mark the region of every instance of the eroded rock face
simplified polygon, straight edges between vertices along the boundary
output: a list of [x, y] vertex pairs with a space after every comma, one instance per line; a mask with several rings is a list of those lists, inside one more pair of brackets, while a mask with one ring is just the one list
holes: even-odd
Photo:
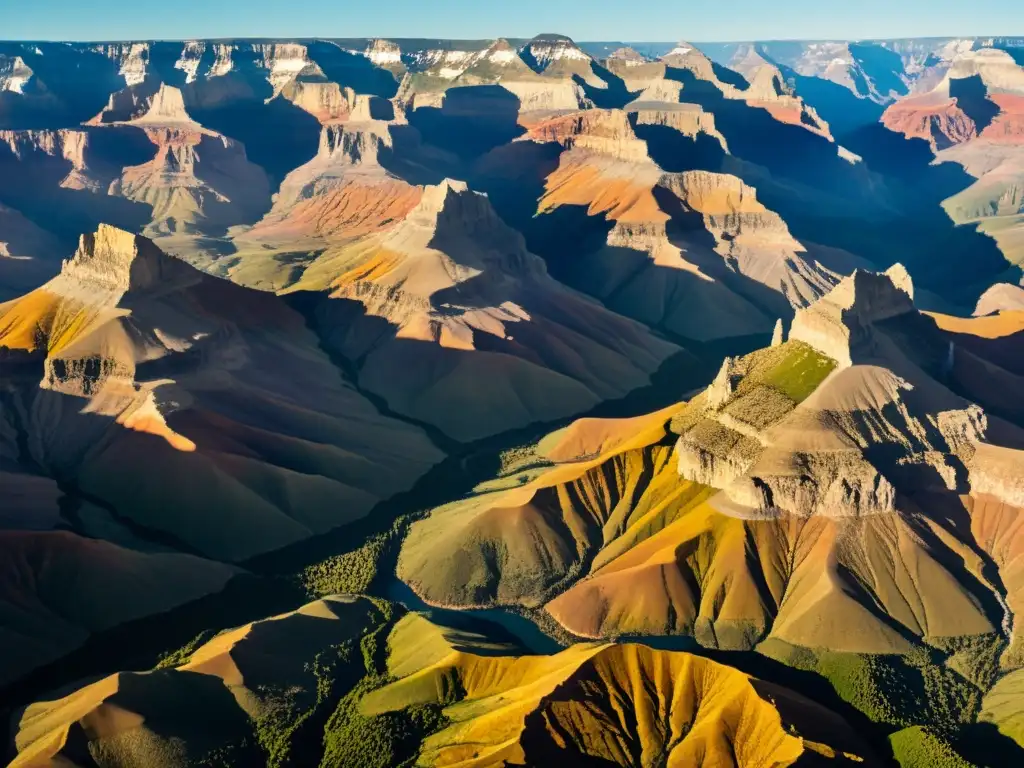
[[[597, 76], [592, 68], [593, 60], [572, 44], [559, 54], [563, 46], [543, 43], [536, 49], [540, 59], [536, 60], [527, 48], [519, 52], [507, 40], [498, 39], [485, 49], [477, 51], [428, 51], [415, 62], [400, 84], [395, 101], [410, 110], [422, 107], [446, 108], [448, 91], [453, 88], [480, 86], [496, 86], [509, 92], [518, 102], [517, 108], [520, 114], [540, 113], [545, 118], [552, 112], [565, 112], [593, 106], [577, 78], [596, 88], [606, 87], [606, 83]], [[459, 114], [478, 114], [483, 118], [493, 117], [493, 95], [481, 91], [479, 109], [466, 97], [458, 101]]]
[[[635, 388], [676, 348], [655, 338], [644, 328], [565, 288], [548, 275], [544, 260], [528, 251], [523, 236], [499, 218], [487, 197], [468, 188], [464, 182], [447, 180], [424, 188], [418, 203], [396, 225], [338, 244], [307, 268], [294, 289], [327, 292], [322, 308], [329, 344], [349, 359], [358, 361], [361, 385], [386, 398], [391, 408], [434, 425], [458, 441], [477, 439], [565, 413], [576, 413], [613, 393]], [[482, 375], [501, 371], [503, 387], [477, 387]], [[554, 352], [570, 339], [576, 352], [570, 361]], [[457, 398], [461, 407], [448, 406]], [[400, 367], [407, 375], [395, 376]]]
[[682, 173], [664, 175], [661, 183], [673, 192], [689, 207], [703, 214], [709, 230], [718, 237], [733, 240], [743, 235], [782, 237], [789, 241], [787, 245], [797, 250], [800, 246], [790, 235], [787, 225], [778, 214], [766, 208], [756, 197], [756, 190], [735, 176], [705, 171], [687, 171]]
[[34, 76], [32, 69], [27, 65], [22, 57], [18, 56], [11, 57], [4, 55], [0, 55], [0, 92], [23, 94], [28, 83]]
[[648, 63], [648, 59], [631, 47], [626, 46], [617, 49], [610, 54], [606, 63], [618, 64], [627, 67], [633, 67], [642, 65]]
[[977, 447], [969, 466], [971, 493], [977, 495], [989, 495], [1010, 506], [1024, 508], [1024, 451], [1010, 449], [981, 442]]
[[984, 293], [979, 300], [974, 313], [975, 316], [984, 316], [999, 312], [1010, 311], [1024, 311], [1024, 289], [1017, 285], [1002, 283], [993, 286]]
[[[717, 142], [724, 153], [728, 153], [728, 146], [725, 138], [716, 127], [714, 115], [703, 110], [699, 105], [681, 104], [675, 105], [669, 104], [661, 105], [647, 103], [639, 99], [629, 107], [630, 111], [636, 110], [637, 124], [641, 126], [662, 126], [670, 128], [691, 139], [695, 139], [699, 136], [708, 136]], [[657, 93], [648, 95], [658, 97]]]
[[890, 106], [881, 119], [889, 129], [911, 138], [926, 139], [935, 152], [977, 141], [981, 139], [998, 144], [1020, 144], [1024, 141], [1024, 69], [1006, 51], [990, 48], [961, 51], [952, 60], [943, 78], [929, 91], [913, 95]]
[[74, 129], [55, 130], [0, 131], [0, 145], [5, 145], [15, 158], [23, 161], [32, 159], [34, 155], [40, 157], [44, 156], [66, 162], [69, 167], [68, 175], [60, 182], [60, 187], [72, 189], [86, 189], [99, 192], [110, 180], [105, 178], [105, 173], [97, 173], [90, 163], [90, 139], [87, 131]]
[[135, 43], [116, 43], [97, 46], [96, 50], [117, 63], [119, 73], [124, 79], [127, 86], [139, 85], [145, 81], [147, 73], [150, 51], [150, 43], [137, 42]]
[[877, 274], [859, 270], [841, 282], [828, 294], [812, 306], [797, 312], [790, 333], [790, 338], [802, 341], [845, 366], [853, 365], [853, 356], [870, 353], [871, 337], [869, 327], [875, 323], [914, 311], [910, 278], [903, 267], [898, 265], [891, 270], [892, 274]]
[[953, 145], [965, 143], [978, 136], [978, 128], [974, 121], [953, 101], [945, 101], [935, 96], [930, 96], [917, 101], [909, 100], [895, 104], [885, 111], [883, 122], [888, 129], [910, 138], [924, 139], [937, 151]]
[[[282, 183], [271, 208], [252, 228], [238, 235], [236, 241], [242, 249], [254, 244], [258, 254], [268, 248], [295, 249], [298, 245], [313, 250], [322, 249], [330, 244], [360, 237], [393, 227], [404, 219], [421, 199], [421, 189], [387, 172], [380, 163], [383, 158], [392, 159], [396, 133], [400, 132], [414, 159], [418, 138], [415, 130], [400, 122], [345, 120], [322, 127], [317, 155], [309, 162], [289, 173]], [[252, 278], [238, 274], [237, 279], [250, 284], [273, 279], [261, 269]], [[266, 266], [280, 271], [281, 265], [274, 263]]]
[[374, 64], [384, 68], [397, 69], [402, 67], [402, 51], [400, 46], [396, 43], [382, 39], [370, 40], [362, 54]]
[[793, 514], [807, 516], [822, 514], [833, 516], [855, 516], [892, 513], [895, 509], [896, 492], [891, 482], [857, 453], [852, 451], [846, 454], [799, 455], [786, 474], [744, 476], [735, 480], [726, 487], [729, 498], [736, 503], [769, 513], [780, 510]]
[[642, 163], [649, 161], [647, 143], [637, 138], [626, 114], [618, 110], [598, 110], [594, 109], [574, 113], [549, 120], [536, 125], [520, 139], [541, 143], [556, 142], [568, 150], [575, 148], [587, 149], [619, 160]]
[[[693, 403], [677, 444], [680, 474], [686, 479], [723, 488], [728, 502], [760, 514], [854, 516], [895, 513], [899, 489], [965, 492], [968, 487], [967, 468], [988, 430], [988, 418], [980, 407], [962, 400], [908, 361], [897, 337], [888, 336], [893, 323], [900, 324], [895, 333], [911, 333], [920, 347], [941, 346], [938, 329], [919, 322], [910, 294], [914, 291], [905, 270], [897, 266], [884, 275], [858, 271], [808, 308], [798, 311], [788, 340], [747, 358], [728, 361], [710, 388]], [[813, 389], [784, 383], [789, 379], [815, 383]]]
[[[384, 416], [341, 378], [300, 316], [280, 298], [209, 276], [164, 253], [149, 240], [106, 225], [82, 239], [77, 253], [65, 262], [60, 275], [31, 293], [0, 306], [0, 343], [4, 355], [23, 362], [23, 375], [3, 369], [25, 423], [33, 465], [52, 475], [70, 478], [86, 493], [148, 529], [166, 532], [192, 550], [222, 560], [242, 559], [287, 545], [355, 519], [398, 488], [408, 488], [442, 456], [419, 429]], [[258, 431], [267, 454], [253, 453], [241, 462], [229, 445], [242, 446]], [[297, 455], [288, 446], [315, 439], [322, 448]], [[295, 413], [314, 409], [315, 420], [295, 419]], [[244, 508], [246, 523], [235, 517]]]

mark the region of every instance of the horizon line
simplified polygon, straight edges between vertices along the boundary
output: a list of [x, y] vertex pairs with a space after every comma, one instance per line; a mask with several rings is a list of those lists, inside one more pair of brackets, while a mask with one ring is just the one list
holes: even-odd
[[[83, 39], [59, 38], [0, 38], [0, 44], [13, 43], [77, 44], [141, 43], [157, 43], [243, 41], [273, 42], [290, 41], [301, 42], [314, 41], [379, 40], [400, 43], [404, 41], [434, 41], [451, 43], [493, 41], [501, 39], [521, 41], [531, 41], [541, 36], [561, 33], [541, 33], [532, 37], [510, 36], [453, 38], [429, 36], [408, 36], [360, 35], [347, 36], [301, 35], [267, 36], [253, 35], [231, 36], [196, 36], [165, 38], [136, 37]], [[671, 45], [685, 42], [696, 46], [751, 43], [848, 42], [887, 42], [909, 40], [985, 40], [1018, 39], [1024, 43], [1024, 33], [1018, 34], [978, 35], [900, 35], [873, 37], [796, 37], [744, 38], [712, 40], [695, 40], [581, 39], [577, 40], [568, 35], [562, 35], [578, 45], [617, 43], [625, 45], [649, 45], [662, 44]]]

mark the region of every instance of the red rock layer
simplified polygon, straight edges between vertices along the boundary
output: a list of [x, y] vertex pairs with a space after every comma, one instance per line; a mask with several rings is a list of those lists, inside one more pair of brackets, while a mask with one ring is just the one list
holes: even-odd
[[995, 119], [981, 134], [983, 138], [1002, 144], [1024, 144], [1024, 96], [1007, 94], [994, 94], [989, 98], [999, 106], [1001, 112]]
[[891, 130], [907, 137], [927, 140], [936, 149], [941, 149], [973, 139], [978, 135], [977, 127], [974, 121], [960, 109], [955, 99], [940, 101], [928, 98], [916, 99], [911, 98], [896, 104], [886, 110], [882, 118], [883, 124]]

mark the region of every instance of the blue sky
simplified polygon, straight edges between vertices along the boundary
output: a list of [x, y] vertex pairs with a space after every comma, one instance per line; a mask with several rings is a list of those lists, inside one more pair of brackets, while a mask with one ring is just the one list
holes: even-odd
[[72, 40], [175, 39], [194, 37], [439, 37], [458, 38], [529, 37], [542, 32], [559, 32], [581, 40], [666, 41], [670, 40], [713, 41], [760, 39], [845, 38], [965, 35], [1024, 36], [1024, 0], [743, 0], [430, 0], [152, 0], [0, 0], [0, 39]]

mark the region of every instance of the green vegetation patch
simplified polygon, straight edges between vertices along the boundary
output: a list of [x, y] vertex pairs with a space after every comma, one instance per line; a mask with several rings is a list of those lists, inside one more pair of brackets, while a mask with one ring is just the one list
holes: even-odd
[[180, 648], [165, 653], [161, 655], [154, 669], [162, 669], [180, 666], [188, 662], [197, 649], [214, 638], [218, 633], [213, 630], [205, 630], [190, 641]]
[[367, 716], [360, 711], [360, 703], [367, 694], [393, 681], [386, 671], [386, 640], [394, 624], [389, 615], [389, 621], [363, 637], [360, 646], [365, 675], [340, 701], [324, 728], [322, 768], [341, 768], [345, 766], [359, 766], [363, 768], [399, 768], [413, 764], [425, 737], [449, 725], [449, 721], [443, 714], [443, 703], [411, 706], [399, 711]]
[[902, 768], [977, 768], [972, 764], [956, 753], [952, 747], [942, 738], [927, 728], [919, 726], [914, 726], [892, 733], [889, 738], [895, 759]]
[[409, 82], [408, 90], [411, 92], [446, 92], [452, 85], [452, 81], [438, 76], [425, 73], [410, 73], [408, 84]]
[[[731, 371], [734, 389], [723, 409], [726, 414], [759, 430], [766, 428], [785, 416], [798, 404], [807, 398], [837, 366], [836, 361], [821, 354], [803, 342], [791, 341], [780, 346], [762, 349], [731, 362]], [[681, 435], [707, 424], [708, 400], [706, 393], [701, 393], [680, 410], [670, 422], [670, 431]]]
[[818, 673], [826, 679], [841, 698], [877, 723], [895, 728], [905, 728], [924, 724], [940, 734], [954, 734], [975, 720], [981, 706], [983, 691], [959, 673], [944, 664], [944, 655], [938, 650], [923, 648], [905, 656], [857, 654], [799, 648], [775, 639], [769, 639], [757, 646], [760, 652], [792, 667]]
[[442, 707], [436, 704], [412, 706], [400, 711], [365, 717], [359, 710], [359, 703], [365, 695], [389, 682], [387, 676], [371, 675], [363, 679], [339, 704], [329, 722], [324, 735], [324, 752], [321, 768], [341, 768], [345, 766], [359, 766], [363, 768], [394, 768], [413, 765], [423, 739], [446, 726], [449, 722], [442, 712]]
[[358, 548], [329, 558], [306, 568], [300, 575], [300, 579], [309, 596], [316, 598], [339, 594], [366, 594], [382, 575], [382, 562], [396, 556], [408, 525], [408, 519], [403, 517], [396, 520], [389, 530], [372, 535]]
[[762, 385], [734, 400], [725, 409], [725, 413], [734, 418], [759, 430], [766, 428], [780, 419], [794, 409], [794, 402], [786, 395], [774, 388]]
[[755, 377], [759, 383], [773, 388], [789, 398], [795, 403], [800, 403], [813, 393], [826, 377], [834, 371], [837, 366], [836, 361], [818, 352], [803, 342], [792, 341], [767, 352], [774, 351], [779, 355], [777, 359], [771, 360], [769, 367]]

